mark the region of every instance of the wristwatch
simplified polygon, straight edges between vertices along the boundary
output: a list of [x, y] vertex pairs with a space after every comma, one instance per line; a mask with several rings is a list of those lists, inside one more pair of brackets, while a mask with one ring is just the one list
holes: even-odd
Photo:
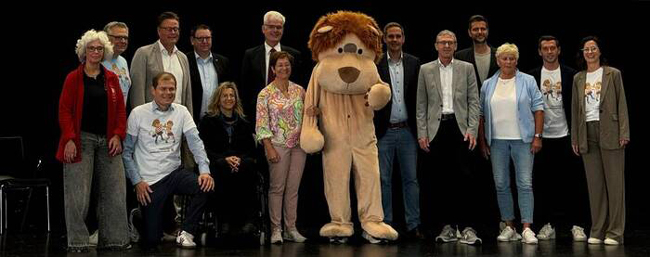
[[542, 138], [542, 134], [541, 133], [537, 133], [533, 135], [535, 136], [534, 137], [538, 138]]

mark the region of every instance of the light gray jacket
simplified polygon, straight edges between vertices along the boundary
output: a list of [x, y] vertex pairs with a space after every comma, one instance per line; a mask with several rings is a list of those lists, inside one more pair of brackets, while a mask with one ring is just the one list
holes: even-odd
[[[442, 88], [439, 68], [441, 64], [438, 59], [421, 66], [419, 74], [417, 93], [416, 117], [418, 138], [428, 137], [431, 142], [436, 135], [440, 124], [442, 113]], [[451, 64], [453, 69], [452, 82], [453, 108], [457, 123], [462, 135], [469, 133], [476, 138], [479, 119], [479, 99], [476, 76], [472, 64], [458, 59], [454, 59]]]

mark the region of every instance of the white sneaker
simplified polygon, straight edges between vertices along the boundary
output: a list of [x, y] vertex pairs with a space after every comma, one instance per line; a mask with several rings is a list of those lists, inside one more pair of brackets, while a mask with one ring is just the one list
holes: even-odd
[[289, 231], [284, 231], [282, 237], [284, 240], [291, 241], [295, 242], [300, 243], [304, 242], [307, 238], [306, 238], [297, 231], [299, 230], [293, 230]]
[[196, 247], [196, 243], [193, 241], [194, 237], [193, 235], [183, 230], [179, 234], [176, 238], [176, 241], [177, 245], [183, 248], [194, 248]]
[[529, 228], [525, 228], [522, 234], [523, 240], [522, 238], [522, 243], [529, 244], [537, 244], [538, 242], [538, 240], [534, 232]]
[[378, 244], [382, 242], [382, 240], [375, 238], [369, 234], [364, 230], [362, 234], [362, 237], [367, 240], [372, 244]]
[[606, 238], [604, 241], [604, 244], [607, 245], [617, 245], [621, 244], [619, 242], [615, 240], [610, 238]]
[[283, 239], [281, 233], [281, 232], [278, 228], [277, 230], [273, 230], [271, 237], [271, 244], [281, 244], [283, 243]]
[[601, 244], [603, 243], [601, 239], [590, 237], [590, 239], [589, 237], [587, 241], [588, 243], [589, 244]]
[[89, 236], [89, 245], [92, 246], [97, 246], [98, 244], [98, 230], [96, 230], [93, 234]]
[[442, 230], [440, 234], [435, 239], [436, 242], [443, 242], [445, 243], [450, 242], [454, 242], [458, 240], [457, 232], [458, 231], [454, 229], [449, 225], [445, 225]]
[[537, 238], [540, 240], [548, 240], [555, 239], [556, 235], [554, 228], [552, 227], [550, 223], [548, 223], [542, 227], [537, 235]]
[[573, 237], [574, 242], [583, 242], [587, 240], [587, 237], [585, 233], [584, 234], [584, 230], [582, 227], [576, 226], [574, 225], [571, 230]]
[[521, 239], [513, 228], [509, 226], [506, 226], [501, 232], [499, 236], [497, 238], [498, 241], [502, 242], [517, 241]]

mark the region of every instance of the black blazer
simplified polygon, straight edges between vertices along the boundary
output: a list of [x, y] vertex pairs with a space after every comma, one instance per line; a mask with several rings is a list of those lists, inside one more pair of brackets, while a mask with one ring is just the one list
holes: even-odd
[[[455, 52], [454, 58], [474, 64], [475, 73], [477, 81], [478, 89], [479, 93], [483, 83], [480, 79], [476, 63], [473, 46], [459, 51]], [[497, 64], [495, 55], [496, 51], [496, 48], [490, 46], [491, 52], [490, 61], [490, 65], [488, 73], [486, 80], [494, 75], [499, 68]]]
[[[415, 118], [416, 109], [418, 77], [421, 64], [419, 58], [403, 52], [404, 82], [404, 100], [407, 110], [407, 122], [411, 131], [415, 137], [417, 137], [416, 116]], [[374, 118], [375, 132], [378, 139], [382, 137], [387, 131], [391, 113], [392, 103], [392, 96], [390, 100], [384, 108], [375, 112]], [[388, 54], [384, 54], [377, 66], [379, 74], [382, 80], [390, 85], [392, 84], [388, 64]]]
[[224, 122], [221, 116], [205, 116], [199, 124], [198, 128], [200, 137], [202, 139], [208, 157], [210, 161], [210, 168], [215, 175], [223, 172], [230, 173], [230, 168], [225, 158], [231, 156], [236, 156], [241, 158], [240, 170], [247, 170], [254, 168], [255, 162], [254, 161], [255, 145], [253, 135], [253, 129], [249, 122], [240, 118], [233, 124], [234, 127], [232, 137], [229, 138]]
[[[572, 93], [573, 79], [577, 71], [572, 68], [562, 64], [560, 64], [561, 75], [562, 93], [563, 106], [567, 123], [570, 129], [571, 117], [571, 105]], [[532, 75], [535, 79], [537, 83], [538, 87], [541, 87], [541, 75], [542, 65], [528, 72], [528, 74]]]
[[[188, 59], [190, 72], [192, 89], [192, 96], [193, 108], [192, 112], [195, 123], [197, 124], [199, 123], [203, 90], [201, 81], [201, 77], [198, 69], [196, 57], [194, 51], [185, 53]], [[225, 57], [218, 54], [212, 53], [213, 57], [213, 61], [217, 74], [219, 83], [232, 80], [230, 72], [229, 60]]]
[[[246, 111], [245, 113], [250, 117], [255, 117], [255, 107], [258, 93], [265, 87], [267, 86], [266, 77], [268, 71], [266, 68], [266, 60], [265, 45], [263, 44], [246, 50], [242, 61], [242, 65], [239, 90], [242, 99], [242, 103]], [[280, 49], [289, 53], [294, 57], [294, 63], [292, 63], [292, 74], [289, 80], [302, 85], [303, 82], [300, 78], [300, 57], [300, 53], [298, 50], [282, 44]]]

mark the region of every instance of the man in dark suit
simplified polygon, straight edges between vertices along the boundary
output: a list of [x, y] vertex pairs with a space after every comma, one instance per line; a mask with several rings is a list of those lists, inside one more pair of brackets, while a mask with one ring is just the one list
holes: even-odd
[[420, 222], [419, 193], [419, 187], [416, 170], [417, 162], [417, 152], [415, 111], [418, 73], [420, 62], [418, 58], [402, 51], [402, 47], [405, 40], [403, 27], [399, 23], [391, 22], [384, 27], [384, 41], [387, 46], [387, 53], [382, 58], [377, 66], [382, 80], [390, 84], [392, 95], [391, 99], [384, 108], [376, 112], [374, 118], [375, 130], [378, 141], [379, 158], [382, 194], [382, 203], [384, 211], [384, 221], [389, 224], [393, 222], [392, 205], [392, 181], [393, 161], [396, 155], [400, 166], [406, 223], [407, 230], [412, 238], [422, 238], [419, 228]]
[[477, 77], [479, 92], [483, 82], [483, 81], [492, 76], [498, 69], [495, 56], [496, 48], [490, 46], [487, 42], [489, 31], [489, 26], [486, 18], [481, 15], [475, 15], [469, 18], [469, 24], [468, 33], [473, 42], [472, 46], [456, 52], [454, 58], [474, 64], [476, 79]]
[[191, 32], [191, 43], [195, 51], [185, 53], [188, 58], [190, 72], [192, 89], [193, 95], [192, 94], [193, 107], [192, 112], [195, 123], [198, 124], [200, 120], [205, 114], [211, 101], [212, 96], [220, 83], [231, 80], [229, 66], [229, 60], [225, 57], [221, 55], [212, 53], [212, 31], [207, 25], [201, 24], [194, 27]]
[[277, 51], [286, 51], [294, 57], [294, 63], [292, 63], [292, 74], [290, 80], [301, 85], [300, 76], [295, 74], [300, 74], [300, 52], [293, 48], [280, 44], [283, 33], [285, 18], [281, 13], [274, 11], [269, 11], [264, 15], [262, 29], [266, 41], [261, 45], [249, 49], [245, 52], [242, 63], [240, 92], [242, 96], [242, 102], [246, 114], [254, 120], [257, 94], [273, 80], [273, 74], [270, 70], [269, 64], [270, 54]]
[[542, 36], [538, 42], [538, 51], [543, 61], [543, 65], [532, 70], [528, 73], [534, 76], [543, 95], [544, 105], [544, 120], [543, 141], [544, 151], [539, 152], [535, 158], [535, 174], [534, 187], [536, 195], [535, 201], [536, 211], [535, 216], [538, 224], [545, 224], [536, 236], [540, 240], [550, 240], [555, 238], [555, 230], [550, 222], [565, 227], [573, 225], [571, 230], [574, 241], [586, 241], [587, 237], [583, 228], [589, 219], [587, 212], [586, 178], [578, 157], [574, 156], [571, 149], [570, 129], [571, 111], [572, 87], [575, 70], [559, 62], [559, 57], [561, 50], [559, 40], [552, 36]]

